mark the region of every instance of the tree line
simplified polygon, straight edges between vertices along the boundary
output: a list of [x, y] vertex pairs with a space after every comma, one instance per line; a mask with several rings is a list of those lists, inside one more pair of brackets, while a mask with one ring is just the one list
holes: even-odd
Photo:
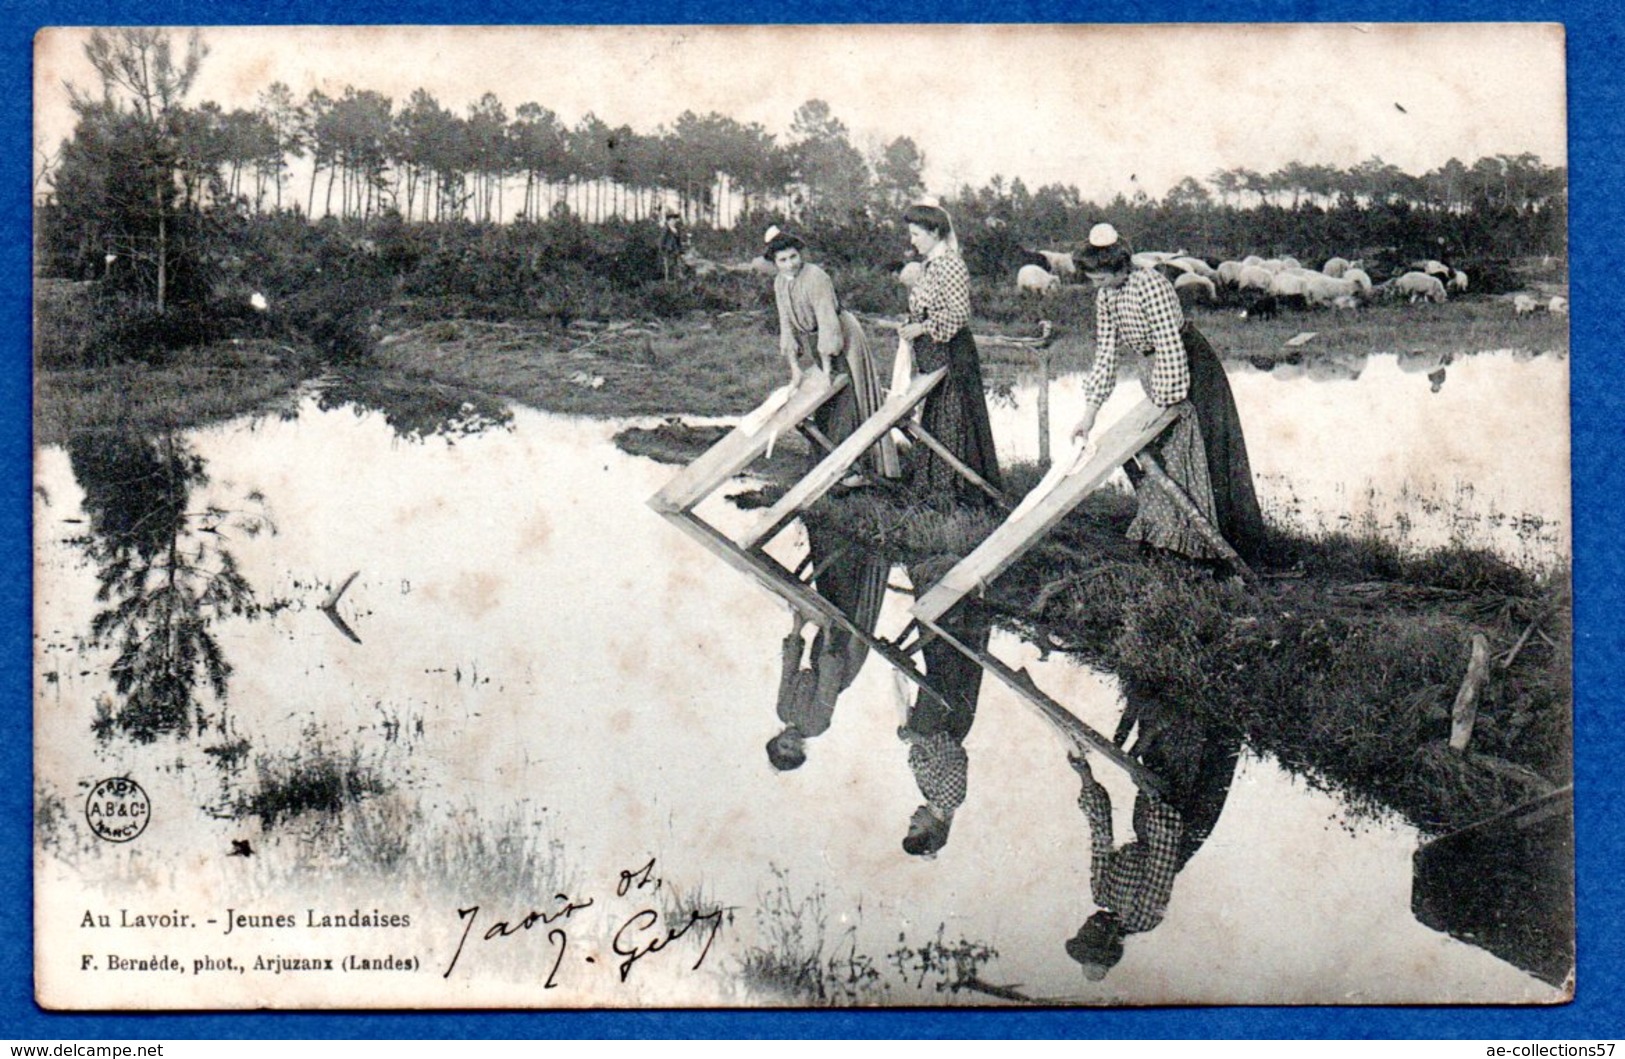
[[[410, 222], [533, 222], [564, 214], [583, 221], [640, 220], [674, 207], [695, 227], [720, 228], [766, 216], [824, 228], [874, 227], [922, 192], [925, 157], [913, 139], [902, 134], [866, 155], [825, 101], [809, 100], [796, 110], [786, 138], [722, 114], [685, 112], [669, 125], [645, 132], [587, 115], [571, 126], [541, 103], [525, 102], [512, 111], [492, 92], [457, 113], [420, 88], [400, 104], [375, 91], [350, 87], [332, 96], [315, 89], [301, 99], [280, 81], [263, 90], [249, 109], [186, 103], [208, 50], [196, 32], [180, 41], [162, 29], [95, 30], [84, 48], [100, 84], [71, 92], [76, 128], [43, 168], [51, 213], [49, 253], [86, 267], [119, 261], [140, 274], [158, 304], [203, 282], [189, 267], [213, 217], [324, 216], [366, 224], [381, 218]], [[1301, 254], [1323, 244], [1340, 252], [1419, 237], [1465, 251], [1562, 253], [1566, 217], [1566, 171], [1529, 154], [1500, 155], [1467, 163], [1454, 159], [1418, 177], [1375, 157], [1348, 168], [1292, 162], [1268, 174], [1240, 166], [1182, 180], [1158, 200], [1141, 193], [1095, 204], [1074, 186], [1053, 184], [1031, 190], [1019, 179], [963, 187], [945, 203], [963, 219], [964, 236], [994, 258], [1005, 243], [1051, 247], [1079, 241], [1096, 219], [1119, 219], [1146, 240], [1210, 252], [1246, 252], [1278, 242]]]

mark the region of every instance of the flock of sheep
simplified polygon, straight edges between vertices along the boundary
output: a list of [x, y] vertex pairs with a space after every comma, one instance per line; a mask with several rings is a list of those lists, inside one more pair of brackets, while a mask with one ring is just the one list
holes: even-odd
[[[1376, 284], [1360, 262], [1332, 256], [1318, 271], [1304, 267], [1295, 257], [1263, 258], [1256, 255], [1214, 263], [1183, 252], [1143, 251], [1132, 256], [1134, 268], [1156, 268], [1169, 278], [1183, 303], [1239, 307], [1244, 317], [1267, 318], [1283, 308], [1325, 308], [1350, 311], [1381, 297], [1410, 303], [1445, 303], [1451, 293], [1466, 293], [1470, 283], [1467, 273], [1437, 260], [1415, 261], [1409, 270]], [[1078, 281], [1076, 261], [1070, 253], [1055, 251], [1030, 251], [1015, 275], [1018, 290], [1042, 294], [1057, 290], [1065, 283]], [[1513, 305], [1517, 316], [1536, 311], [1567, 312], [1567, 299], [1559, 296], [1542, 302], [1531, 295], [1516, 295]]]

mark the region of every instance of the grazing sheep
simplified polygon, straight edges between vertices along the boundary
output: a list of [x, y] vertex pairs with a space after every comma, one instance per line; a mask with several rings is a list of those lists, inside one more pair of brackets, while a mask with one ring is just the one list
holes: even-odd
[[1057, 276], [1066, 277], [1076, 276], [1077, 268], [1073, 254], [1065, 252], [1041, 250], [1037, 252], [1045, 259], [1047, 270]]
[[1172, 259], [1169, 263], [1185, 271], [1210, 280], [1216, 280], [1218, 275], [1215, 269], [1202, 259], [1187, 255]]
[[1447, 296], [1443, 282], [1437, 276], [1411, 270], [1391, 282], [1389, 289], [1397, 295], [1408, 297], [1412, 303], [1424, 298], [1429, 301], [1437, 304], [1446, 302]]
[[1568, 299], [1563, 296], [1553, 296], [1548, 303], [1547, 308], [1549, 313], [1557, 315], [1566, 315], [1568, 312]]
[[1332, 306], [1334, 310], [1343, 311], [1355, 310], [1359, 308], [1360, 302], [1358, 298], [1352, 295], [1341, 295], [1334, 298], [1332, 302]]
[[1173, 286], [1182, 304], [1190, 304], [1196, 302], [1212, 303], [1217, 300], [1217, 291], [1213, 282], [1204, 276], [1194, 273], [1185, 273], [1174, 280]]
[[1299, 273], [1282, 271], [1273, 276], [1270, 292], [1278, 297], [1285, 295], [1306, 295], [1307, 289], [1307, 281]]
[[1274, 279], [1274, 274], [1260, 266], [1244, 266], [1237, 278], [1236, 285], [1239, 290], [1257, 290], [1268, 294]]
[[[1354, 299], [1359, 290], [1358, 284], [1346, 279], [1339, 279], [1317, 273], [1311, 273], [1302, 278], [1303, 292], [1312, 305], [1332, 305], [1340, 298]], [[1283, 280], [1285, 276], [1278, 276], [1277, 280]]]
[[1168, 252], [1154, 251], [1142, 251], [1131, 255], [1131, 266], [1136, 269], [1152, 268], [1180, 255]]
[[1281, 268], [1299, 269], [1303, 267], [1297, 258], [1289, 256], [1281, 258]]
[[1043, 294], [1051, 292], [1059, 288], [1061, 281], [1058, 276], [1036, 265], [1028, 264], [1023, 266], [1017, 271], [1016, 284], [1019, 291]]
[[1522, 316], [1545, 310], [1546, 306], [1537, 300], [1533, 295], [1525, 293], [1518, 293], [1513, 296], [1512, 303], [1515, 316]]
[[1454, 269], [1448, 282], [1448, 287], [1451, 291], [1460, 292], [1465, 292], [1468, 288], [1469, 282], [1467, 274], [1463, 270]]
[[1245, 266], [1262, 266], [1264, 262], [1263, 258], [1256, 255], [1248, 255], [1239, 263]]
[[1356, 266], [1351, 266], [1344, 274], [1342, 278], [1355, 283], [1362, 294], [1369, 295], [1373, 286], [1371, 278], [1365, 270]]
[[1325, 262], [1321, 270], [1324, 275], [1334, 278], [1343, 278], [1347, 270], [1351, 267], [1351, 263], [1346, 259], [1334, 256]]
[[1231, 286], [1236, 286], [1239, 277], [1244, 267], [1239, 261], [1227, 260], [1220, 263], [1216, 270], [1218, 281]]
[[1412, 262], [1412, 269], [1420, 271], [1427, 275], [1434, 275], [1442, 277], [1441, 281], [1449, 279], [1452, 271], [1449, 266], [1437, 260], [1429, 260]]

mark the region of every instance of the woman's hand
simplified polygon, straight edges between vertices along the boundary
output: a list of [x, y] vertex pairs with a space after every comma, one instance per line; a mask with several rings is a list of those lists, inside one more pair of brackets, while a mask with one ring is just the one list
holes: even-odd
[[928, 326], [923, 322], [909, 322], [902, 325], [898, 330], [900, 337], [907, 340], [912, 341], [928, 332]]
[[1089, 406], [1074, 428], [1072, 437], [1080, 441], [1087, 441], [1093, 428], [1098, 410], [1094, 406]]

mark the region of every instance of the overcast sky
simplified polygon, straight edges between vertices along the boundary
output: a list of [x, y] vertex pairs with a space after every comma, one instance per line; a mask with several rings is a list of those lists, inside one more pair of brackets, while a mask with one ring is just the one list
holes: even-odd
[[[688, 111], [717, 111], [785, 136], [796, 107], [810, 98], [824, 98], [866, 152], [899, 135], [911, 136], [926, 155], [928, 188], [942, 195], [1000, 174], [1038, 185], [1072, 183], [1089, 199], [1142, 189], [1158, 197], [1181, 178], [1241, 166], [1267, 172], [1289, 161], [1349, 166], [1374, 155], [1417, 175], [1455, 157], [1469, 164], [1484, 155], [1532, 152], [1548, 164], [1566, 164], [1563, 34], [1559, 25], [1414, 25], [1324, 24], [1289, 26], [1091, 26], [831, 27], [209, 28], [203, 33], [210, 52], [190, 101], [248, 108], [270, 83], [283, 80], [301, 99], [314, 87], [335, 95], [348, 85], [380, 91], [400, 104], [419, 86], [459, 113], [488, 90], [513, 109], [534, 100], [573, 124], [587, 112], [646, 133]], [[36, 148], [52, 151], [73, 126], [63, 80], [88, 88], [98, 83], [81, 51], [88, 30], [42, 31], [36, 45]]]

